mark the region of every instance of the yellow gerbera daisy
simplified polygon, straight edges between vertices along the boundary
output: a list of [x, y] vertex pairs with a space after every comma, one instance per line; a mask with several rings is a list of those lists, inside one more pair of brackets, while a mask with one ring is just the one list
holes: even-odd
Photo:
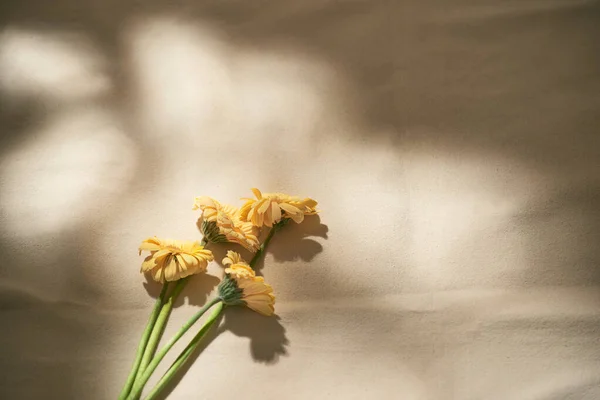
[[226, 257], [222, 260], [223, 265], [230, 266], [225, 269], [225, 273], [229, 274], [236, 279], [247, 278], [251, 278], [255, 276], [254, 270], [242, 259], [240, 254], [232, 251], [228, 251]]
[[156, 236], [143, 241], [139, 248], [139, 253], [149, 250], [150, 254], [141, 265], [141, 272], [150, 272], [153, 279], [158, 282], [175, 281], [193, 274], [205, 272], [209, 261], [215, 260], [211, 250], [206, 250], [200, 243], [189, 241], [179, 241], [167, 239], [158, 239]]
[[220, 296], [227, 305], [245, 305], [251, 309], [261, 314], [268, 316], [274, 315], [274, 308], [275, 298], [272, 287], [264, 282], [264, 278], [256, 276], [254, 270], [243, 260], [239, 254], [229, 250], [222, 264], [230, 266], [225, 270], [226, 274], [225, 279], [220, 283], [219, 290]]
[[283, 218], [290, 218], [297, 223], [301, 223], [306, 215], [312, 215], [317, 213], [316, 207], [317, 202], [310, 198], [302, 198], [281, 193], [261, 193], [259, 189], [253, 188], [252, 191], [257, 199], [243, 199], [247, 202], [240, 208], [240, 218], [244, 221], [249, 221], [255, 226], [260, 227], [264, 225], [271, 227]]
[[211, 242], [230, 242], [239, 244], [251, 252], [256, 252], [260, 246], [256, 233], [256, 229], [250, 222], [242, 221], [240, 218], [239, 209], [229, 205], [221, 204], [216, 200], [206, 196], [195, 197], [194, 208], [202, 210], [201, 223], [201, 228], [204, 236]]
[[264, 277], [255, 277], [248, 279], [237, 279], [238, 288], [243, 291], [242, 300], [245, 301], [247, 307], [265, 316], [272, 316], [274, 313], [275, 298], [272, 287], [268, 284], [264, 282]]

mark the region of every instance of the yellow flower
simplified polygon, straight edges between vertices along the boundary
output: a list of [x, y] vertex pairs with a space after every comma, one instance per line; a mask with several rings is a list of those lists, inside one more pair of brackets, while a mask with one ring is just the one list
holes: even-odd
[[245, 301], [247, 307], [257, 312], [266, 316], [270, 316], [274, 314], [274, 310], [275, 298], [272, 287], [264, 282], [264, 278], [256, 276], [250, 279], [238, 279], [237, 282], [238, 287], [243, 291], [242, 300]]
[[141, 272], [150, 272], [154, 280], [158, 282], [175, 281], [190, 275], [206, 271], [208, 263], [214, 259], [212, 252], [206, 249], [197, 242], [187, 241], [180, 241], [165, 239], [160, 239], [153, 237], [143, 241], [139, 248], [139, 253], [149, 250], [150, 254], [142, 264]]
[[268, 316], [274, 315], [274, 308], [275, 298], [272, 287], [264, 282], [264, 278], [256, 276], [254, 270], [243, 260], [239, 254], [229, 250], [222, 263], [229, 266], [225, 271], [227, 275], [219, 287], [219, 292], [221, 297], [226, 304], [233, 305], [237, 305], [242, 304], [259, 313]]
[[204, 235], [210, 242], [230, 242], [239, 244], [251, 252], [256, 252], [260, 246], [256, 233], [256, 228], [249, 222], [242, 221], [239, 214], [239, 210], [232, 206], [221, 204], [216, 200], [206, 196], [195, 197], [194, 209], [200, 209], [202, 212], [201, 220], [202, 218], [201, 228]]
[[261, 193], [259, 189], [253, 188], [252, 190], [257, 199], [244, 199], [247, 201], [240, 210], [240, 218], [244, 221], [249, 221], [255, 226], [260, 227], [264, 225], [271, 227], [283, 218], [290, 218], [297, 223], [301, 223], [306, 215], [312, 215], [317, 213], [316, 207], [317, 203], [315, 200], [308, 198], [301, 199], [301, 198], [281, 193]]
[[247, 278], [251, 278], [255, 276], [254, 270], [242, 259], [240, 254], [232, 251], [228, 251], [227, 256], [222, 261], [224, 265], [228, 265], [229, 267], [225, 269], [225, 273], [226, 273], [232, 276], [236, 279]]

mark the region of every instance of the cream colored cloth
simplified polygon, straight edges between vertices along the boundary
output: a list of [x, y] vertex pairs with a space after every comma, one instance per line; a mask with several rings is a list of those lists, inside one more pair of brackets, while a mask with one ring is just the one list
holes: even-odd
[[[169, 399], [505, 399], [600, 399], [600, 134], [600, 4], [596, 1], [563, 0], [457, 1], [181, 1], [11, 0], [3, 2], [0, 60], [2, 143], [0, 150], [1, 348], [0, 399], [114, 399], [122, 386], [157, 289], [139, 274], [138, 244], [150, 236], [189, 240], [200, 238], [192, 205], [194, 195], [208, 195], [235, 205], [252, 187], [317, 198], [322, 214], [292, 225], [274, 238], [261, 272], [276, 291], [278, 319], [267, 319], [244, 309], [228, 310], [211, 342], [171, 392]], [[208, 276], [194, 278], [173, 315], [166, 338], [211, 296], [223, 269], [214, 263]], [[224, 245], [214, 251], [222, 258]]]

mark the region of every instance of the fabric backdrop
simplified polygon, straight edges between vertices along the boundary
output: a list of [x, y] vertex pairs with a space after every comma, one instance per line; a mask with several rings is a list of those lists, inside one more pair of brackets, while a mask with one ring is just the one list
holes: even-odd
[[[229, 310], [206, 348], [172, 391], [169, 399], [596, 399], [600, 398], [600, 2], [580, 0], [225, 1], [5, 0], [1, 4], [0, 65], [1, 126], [0, 157], [0, 321], [0, 399], [114, 399], [125, 381], [138, 340], [159, 288], [139, 274], [138, 244], [149, 236], [198, 240], [197, 212], [190, 210], [194, 196], [208, 195], [236, 205], [253, 187], [317, 198], [322, 214], [287, 228], [275, 237], [260, 272], [275, 288], [277, 318], [265, 318], [244, 309]], [[213, 294], [223, 268], [214, 262], [207, 277], [195, 277], [175, 309], [167, 337]], [[220, 260], [226, 246], [214, 250]]]

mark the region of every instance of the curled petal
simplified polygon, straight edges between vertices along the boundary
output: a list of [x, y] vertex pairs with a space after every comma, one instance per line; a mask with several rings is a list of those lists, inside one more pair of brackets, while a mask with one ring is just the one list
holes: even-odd
[[243, 260], [240, 254], [230, 250], [227, 252], [227, 256], [223, 259], [222, 263], [225, 265], [231, 265], [243, 262]]
[[251, 190], [256, 197], [258, 199], [262, 199], [262, 194], [260, 190], [256, 188], [252, 188]]
[[255, 271], [246, 264], [235, 264], [230, 267], [225, 269], [225, 272], [231, 276], [236, 279], [250, 279], [255, 277]]

